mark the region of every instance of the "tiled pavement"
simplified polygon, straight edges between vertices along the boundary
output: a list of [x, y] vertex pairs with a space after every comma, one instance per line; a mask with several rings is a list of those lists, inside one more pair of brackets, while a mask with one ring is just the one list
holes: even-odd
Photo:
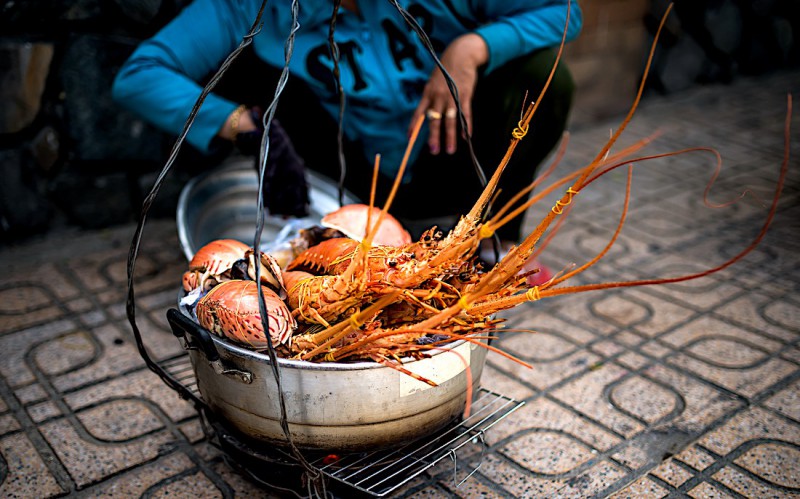
[[[527, 403], [487, 432], [485, 453], [469, 446], [459, 450], [458, 461], [467, 469], [481, 465], [472, 477], [457, 488], [450, 458], [402, 488], [397, 497], [676, 497], [788, 497], [800, 494], [800, 297], [798, 167], [800, 118], [793, 118], [794, 156], [777, 216], [764, 242], [744, 260], [710, 277], [688, 283], [601, 291], [559, 297], [528, 304], [507, 314], [509, 328], [497, 345], [534, 365], [529, 370], [491, 353], [482, 385]], [[206, 442], [196, 412], [144, 366], [125, 318], [125, 263], [132, 226], [107, 231], [54, 234], [43, 241], [0, 250], [0, 497], [92, 496], [251, 497], [270, 494], [231, 469], [217, 450]], [[783, 127], [787, 91], [800, 97], [800, 72], [793, 71], [645, 102], [616, 150], [660, 129], [662, 135], [646, 150], [653, 153], [698, 146], [717, 147], [724, 159], [723, 171], [709, 198], [720, 204], [748, 188], [750, 193], [729, 208], [706, 208], [702, 194], [715, 163], [708, 153], [693, 153], [642, 164], [634, 169], [632, 202], [622, 236], [603, 260], [577, 281], [598, 282], [681, 275], [716, 266], [742, 249], [759, 233], [783, 155]], [[167, 329], [163, 312], [174, 303], [184, 262], [172, 222], [148, 223], [137, 269], [138, 321], [148, 346], [159, 360], [181, 355], [181, 349]], [[555, 271], [588, 260], [607, 243], [620, 216], [626, 175], [619, 170], [582, 191], [569, 218], [541, 258]], [[591, 159], [618, 121], [574, 127], [562, 169], [573, 168]], [[527, 224], [546, 211], [549, 201], [531, 210]]]

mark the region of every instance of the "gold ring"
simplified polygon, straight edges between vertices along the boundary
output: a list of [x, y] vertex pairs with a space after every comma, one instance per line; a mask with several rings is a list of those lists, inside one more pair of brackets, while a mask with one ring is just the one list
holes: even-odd
[[453, 119], [457, 116], [457, 112], [456, 108], [448, 108], [445, 113], [445, 117], [448, 119]]
[[442, 114], [439, 112], [432, 109], [428, 109], [426, 113], [426, 117], [431, 120], [439, 120], [442, 118]]

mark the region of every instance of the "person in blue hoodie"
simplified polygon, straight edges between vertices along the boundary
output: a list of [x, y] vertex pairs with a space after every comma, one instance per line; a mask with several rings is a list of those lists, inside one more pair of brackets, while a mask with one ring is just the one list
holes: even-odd
[[[390, 1], [342, 0], [335, 26], [341, 87], [345, 96], [343, 131], [346, 166], [345, 187], [363, 200], [368, 199], [375, 155], [381, 154], [378, 203], [383, 201], [397, 172], [408, 141], [411, 124], [423, 113], [428, 118], [391, 212], [404, 222], [421, 221], [466, 213], [481, 189], [456, 112], [456, 107], [444, 77], [425, 46]], [[578, 36], [583, 19], [577, 2], [566, 0], [399, 0], [399, 4], [418, 21], [455, 85], [476, 154], [488, 177], [501, 159], [526, 103], [537, 97], [555, 61], [555, 54], [566, 26], [568, 41]], [[337, 137], [340, 104], [328, 38], [333, 10], [332, 0], [301, 0], [288, 84], [280, 99], [271, 137], [272, 174], [268, 178], [267, 204], [273, 213], [301, 215], [308, 201], [303, 172], [306, 167], [338, 180], [340, 172]], [[196, 0], [149, 40], [140, 45], [118, 73], [112, 90], [116, 101], [165, 130], [179, 134], [200, 92], [203, 79], [214, 73], [250, 29], [262, 0]], [[574, 85], [562, 61], [527, 134], [505, 172], [496, 206], [531, 182], [537, 166], [557, 144], [565, 128]], [[205, 99], [186, 140], [205, 153], [228, 141], [248, 150], [260, 142], [260, 111], [254, 112], [251, 104], [212, 93]], [[276, 76], [284, 64], [286, 41], [292, 27], [290, 2], [268, 2], [262, 18], [263, 25], [253, 40], [253, 52]], [[508, 244], [519, 240], [521, 218], [497, 232]], [[270, 102], [278, 77], [263, 85], [264, 102]]]

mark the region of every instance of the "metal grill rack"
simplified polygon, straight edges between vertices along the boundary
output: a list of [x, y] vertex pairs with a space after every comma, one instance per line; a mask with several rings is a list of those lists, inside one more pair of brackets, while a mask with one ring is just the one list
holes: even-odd
[[200, 395], [193, 367], [188, 354], [184, 351], [181, 355], [157, 363], [174, 378], [192, 393], [200, 399]]
[[[456, 488], [475, 473], [480, 466], [487, 445], [485, 439], [486, 432], [525, 403], [481, 387], [473, 402], [470, 416], [441, 430], [433, 435], [409, 443], [399, 448], [378, 451], [336, 455], [316, 453], [309, 457], [310, 462], [327, 476], [333, 484], [338, 484], [351, 491], [357, 491], [373, 497], [386, 497], [443, 460], [450, 459], [453, 466], [453, 480]], [[162, 368], [179, 381], [196, 396], [200, 397], [192, 366], [187, 353], [158, 363]], [[224, 433], [211, 439], [252, 457], [254, 462], [285, 459], [285, 455], [269, 457], [267, 449], [253, 447], [249, 444], [238, 441], [236, 436], [229, 433], [220, 424], [213, 424], [214, 431]], [[476, 465], [469, 471], [459, 470], [459, 450], [467, 451], [464, 446], [479, 446], [480, 450]], [[267, 484], [267, 480], [257, 475], [254, 470], [239, 462], [249, 474]]]
[[[454, 472], [454, 481], [457, 487], [474, 473], [480, 465], [486, 446], [484, 435], [493, 426], [517, 409], [521, 407], [524, 403], [486, 389], [480, 389], [477, 398], [473, 404], [470, 416], [459, 423], [446, 428], [431, 437], [412, 442], [400, 448], [374, 452], [345, 455], [329, 465], [322, 460], [312, 463], [331, 478], [365, 493], [380, 497], [390, 494], [444, 459], [452, 459]], [[481, 451], [479, 462], [460, 482], [456, 474], [458, 467], [458, 450], [470, 443], [480, 445]]]

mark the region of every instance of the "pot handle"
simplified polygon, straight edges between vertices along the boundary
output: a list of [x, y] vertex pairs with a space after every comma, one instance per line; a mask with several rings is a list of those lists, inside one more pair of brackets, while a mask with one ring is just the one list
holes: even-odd
[[176, 309], [172, 308], [167, 311], [167, 319], [175, 336], [183, 341], [184, 350], [202, 350], [209, 362], [214, 362], [220, 360], [219, 354], [208, 331], [201, 327]]
[[201, 350], [216, 373], [236, 378], [245, 383], [250, 384], [253, 378], [250, 372], [225, 367], [213, 341], [209, 332], [205, 329], [201, 327], [176, 309], [172, 308], [167, 311], [167, 319], [174, 335], [181, 340], [184, 349], [189, 350]]

